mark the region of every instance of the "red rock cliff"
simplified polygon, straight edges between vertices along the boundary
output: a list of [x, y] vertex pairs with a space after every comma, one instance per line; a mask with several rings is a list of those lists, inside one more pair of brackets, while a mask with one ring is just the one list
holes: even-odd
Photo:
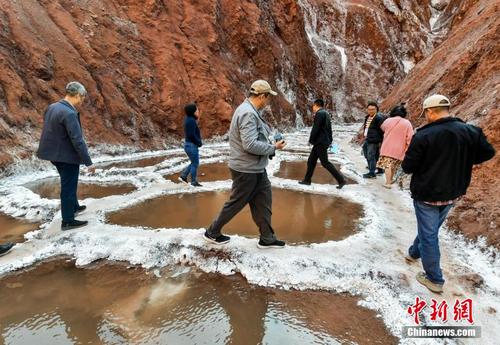
[[431, 14], [428, 6], [417, 6], [376, 1], [264, 0], [133, 1], [128, 0], [92, 1], [60, 0], [14, 0], [0, 2], [0, 114], [0, 130], [1, 160], [5, 163], [13, 155], [30, 154], [36, 146], [41, 127], [43, 111], [48, 104], [60, 98], [68, 80], [79, 80], [89, 89], [90, 97], [81, 114], [89, 143], [118, 143], [149, 147], [161, 147], [165, 141], [182, 132], [182, 105], [196, 99], [204, 112], [201, 124], [204, 137], [226, 132], [233, 108], [243, 100], [248, 83], [257, 78], [265, 78], [281, 92], [275, 101], [270, 119], [273, 124], [283, 126], [300, 124], [307, 113], [307, 102], [316, 96], [324, 96], [344, 119], [358, 118], [367, 98], [382, 98], [391, 86], [405, 76], [405, 67], [416, 62], [433, 49], [427, 24]]
[[450, 216], [450, 224], [472, 238], [482, 235], [487, 237], [488, 243], [500, 247], [500, 187], [498, 175], [500, 168], [500, 113], [498, 100], [500, 88], [500, 7], [499, 1], [483, 0], [451, 1], [446, 11], [455, 14], [450, 18], [451, 30], [443, 42], [432, 53], [419, 63], [403, 81], [395, 86], [383, 103], [386, 110], [401, 101], [407, 101], [414, 125], [421, 125], [424, 120], [418, 116], [421, 111], [421, 103], [426, 96], [436, 93], [447, 95], [453, 104], [452, 114], [482, 128], [497, 151], [497, 155], [490, 161], [474, 168], [472, 184], [467, 194], [458, 204]]

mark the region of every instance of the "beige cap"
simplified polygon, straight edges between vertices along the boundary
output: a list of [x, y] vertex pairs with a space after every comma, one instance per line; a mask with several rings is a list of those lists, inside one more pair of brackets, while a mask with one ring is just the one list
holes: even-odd
[[264, 94], [268, 93], [274, 96], [278, 93], [272, 90], [270, 85], [267, 81], [263, 80], [258, 80], [253, 82], [250, 88], [250, 93], [258, 95], [260, 94]]
[[452, 106], [448, 98], [442, 95], [435, 94], [425, 99], [423, 103], [423, 109], [425, 109], [437, 107], [448, 107]]

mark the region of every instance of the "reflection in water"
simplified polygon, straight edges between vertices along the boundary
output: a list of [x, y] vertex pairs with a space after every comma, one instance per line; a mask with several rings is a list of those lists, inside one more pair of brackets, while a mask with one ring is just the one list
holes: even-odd
[[[298, 181], [303, 180], [307, 170], [307, 161], [280, 161], [280, 168], [276, 176], [281, 178], [288, 179], [296, 180]], [[325, 184], [332, 184], [336, 185], [337, 181], [335, 179], [326, 169], [322, 167], [318, 160], [312, 179], [312, 183]], [[354, 184], [356, 183], [352, 178], [346, 177], [347, 184]], [[340, 172], [340, 164], [333, 162], [332, 163]]]
[[[350, 202], [342, 198], [280, 189], [273, 189], [273, 212], [272, 221], [278, 237], [294, 243], [300, 243], [311, 242], [315, 243], [342, 239], [356, 232], [357, 222], [363, 213], [361, 205]], [[198, 228], [208, 226], [220, 210], [222, 206], [229, 196], [229, 192], [200, 192], [165, 196], [146, 201], [135, 206], [111, 214], [107, 217], [111, 223], [130, 226], [143, 226], [155, 228]], [[230, 234], [236, 234], [248, 236], [258, 236], [258, 230], [251, 217], [250, 209], [247, 205], [236, 217], [224, 227], [223, 232]]]
[[[120, 195], [130, 193], [136, 189], [133, 185], [129, 184], [113, 185], [102, 185], [89, 183], [79, 182], [78, 189], [78, 199], [95, 198], [101, 198], [113, 195]], [[35, 193], [40, 195], [40, 197], [50, 199], [59, 199], [60, 195], [60, 181], [58, 177], [53, 178], [49, 178], [38, 180], [27, 184], [24, 186]]]
[[166, 155], [145, 158], [134, 160], [124, 161], [106, 162], [100, 163], [96, 165], [98, 168], [102, 168], [106, 169], [115, 168], [126, 169], [139, 168], [144, 167], [153, 166], [162, 162], [168, 159], [170, 159], [184, 156], [186, 154], [182, 152], [177, 152], [179, 153], [174, 153]]
[[[201, 164], [198, 170], [197, 176], [198, 182], [207, 182], [225, 180], [231, 179], [231, 174], [226, 162], [217, 162], [219, 163]], [[181, 173], [175, 173], [177, 174], [172, 174], [164, 176], [164, 178], [175, 182], [179, 182], [178, 179]]]
[[291, 292], [262, 288], [250, 285], [240, 275], [227, 277], [187, 270], [184, 274], [176, 275], [165, 271], [161, 279], [138, 268], [127, 268], [123, 265], [102, 263], [86, 269], [76, 269], [71, 262], [59, 260], [43, 264], [24, 273], [10, 275], [0, 280], [0, 332], [6, 344], [173, 344], [335, 344], [339, 338], [366, 343], [366, 338], [377, 337], [384, 344], [395, 343], [394, 339], [388, 336], [381, 321], [375, 318], [374, 313], [356, 306], [356, 298], [320, 292]]
[[24, 234], [31, 231], [35, 230], [39, 228], [39, 223], [32, 223], [8, 216], [0, 213], [0, 243], [11, 242], [24, 242]]

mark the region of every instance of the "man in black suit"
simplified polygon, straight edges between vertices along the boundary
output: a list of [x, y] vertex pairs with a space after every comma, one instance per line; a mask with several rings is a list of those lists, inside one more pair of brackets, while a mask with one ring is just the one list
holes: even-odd
[[307, 162], [307, 171], [303, 180], [298, 183], [305, 185], [310, 185], [318, 157], [323, 167], [327, 169], [338, 182], [337, 188], [340, 189], [346, 184], [345, 178], [328, 159], [328, 148], [331, 144], [333, 140], [332, 135], [331, 120], [331, 116], [324, 108], [324, 101], [321, 99], [316, 99], [313, 104], [312, 109], [314, 114], [314, 121], [309, 140], [313, 147]]
[[51, 161], [59, 173], [61, 181], [61, 207], [62, 219], [61, 230], [68, 230], [87, 225], [88, 221], [80, 221], [75, 219], [75, 214], [84, 210], [86, 206], [80, 206], [77, 199], [77, 190], [80, 164], [86, 164], [92, 174], [95, 170], [92, 161], [89, 155], [87, 146], [83, 136], [80, 119], [80, 115], [76, 107], [83, 103], [87, 93], [83, 85], [78, 82], [71, 82], [67, 84], [65, 98], [49, 106], [44, 115], [44, 125], [37, 154], [40, 159]]

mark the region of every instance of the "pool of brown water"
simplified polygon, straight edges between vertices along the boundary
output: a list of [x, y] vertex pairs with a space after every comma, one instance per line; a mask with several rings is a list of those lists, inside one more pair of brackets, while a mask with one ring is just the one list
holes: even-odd
[[31, 231], [35, 230], [39, 228], [39, 223], [34, 223], [28, 222], [20, 219], [8, 216], [0, 213], [0, 243], [13, 242], [19, 243], [24, 241], [24, 234]]
[[[273, 188], [273, 209], [272, 224], [278, 238], [294, 243], [317, 243], [332, 240], [340, 240], [353, 234], [357, 229], [357, 222], [363, 214], [362, 206], [342, 198]], [[154, 228], [194, 228], [207, 227], [218, 213], [229, 196], [230, 191], [216, 191], [162, 196], [119, 211], [108, 215], [108, 221], [115, 224], [130, 226], [142, 226]], [[258, 229], [251, 217], [250, 208], [247, 206], [223, 228], [223, 233], [236, 234], [253, 237], [258, 236]]]
[[[280, 168], [278, 172], [275, 176], [286, 179], [290, 179], [299, 181], [303, 180], [307, 170], [307, 161], [281, 161], [280, 164]], [[312, 179], [312, 183], [325, 184], [331, 184], [336, 185], [337, 183], [336, 179], [321, 165], [318, 160]], [[354, 180], [346, 176], [347, 184], [357, 184]], [[340, 164], [338, 163], [332, 162], [336, 168], [340, 171]]]
[[[197, 175], [197, 178], [200, 183], [204, 182], [226, 180], [231, 179], [231, 174], [227, 164], [227, 162], [217, 162], [219, 163], [201, 164], [199, 167]], [[178, 179], [181, 173], [177, 173], [164, 176], [166, 180], [167, 179], [175, 182], [179, 182]], [[189, 181], [192, 180], [188, 176]], [[185, 165], [186, 167], [188, 163]]]
[[181, 152], [178, 153], [174, 153], [166, 155], [145, 158], [141, 159], [125, 161], [105, 162], [97, 164], [99, 168], [107, 169], [115, 167], [116, 168], [136, 168], [152, 166], [160, 163], [166, 160], [179, 157], [185, 156], [185, 153]]
[[4, 344], [233, 344], [336, 344], [354, 341], [360, 344], [397, 344], [397, 339], [389, 335], [382, 322], [372, 311], [359, 307], [355, 297], [324, 292], [312, 292], [284, 291], [254, 286], [238, 275], [228, 277], [194, 271], [175, 276], [168, 272], [163, 272], [161, 279], [139, 268], [127, 268], [124, 264], [99, 263], [86, 268], [77, 268], [69, 261], [59, 260], [41, 264], [36, 267], [0, 278], [0, 338]]
[[306, 149], [294, 148], [290, 148], [284, 147], [286, 148], [282, 151], [284, 152], [296, 154], [305, 155], [309, 155], [311, 151], [311, 149]]
[[[120, 195], [129, 193], [135, 190], [135, 186], [130, 184], [110, 185], [102, 185], [90, 183], [79, 182], [78, 187], [78, 199], [93, 198], [101, 198], [113, 195]], [[24, 186], [43, 198], [54, 199], [60, 199], [60, 182], [59, 178], [46, 178], [26, 184]]]

